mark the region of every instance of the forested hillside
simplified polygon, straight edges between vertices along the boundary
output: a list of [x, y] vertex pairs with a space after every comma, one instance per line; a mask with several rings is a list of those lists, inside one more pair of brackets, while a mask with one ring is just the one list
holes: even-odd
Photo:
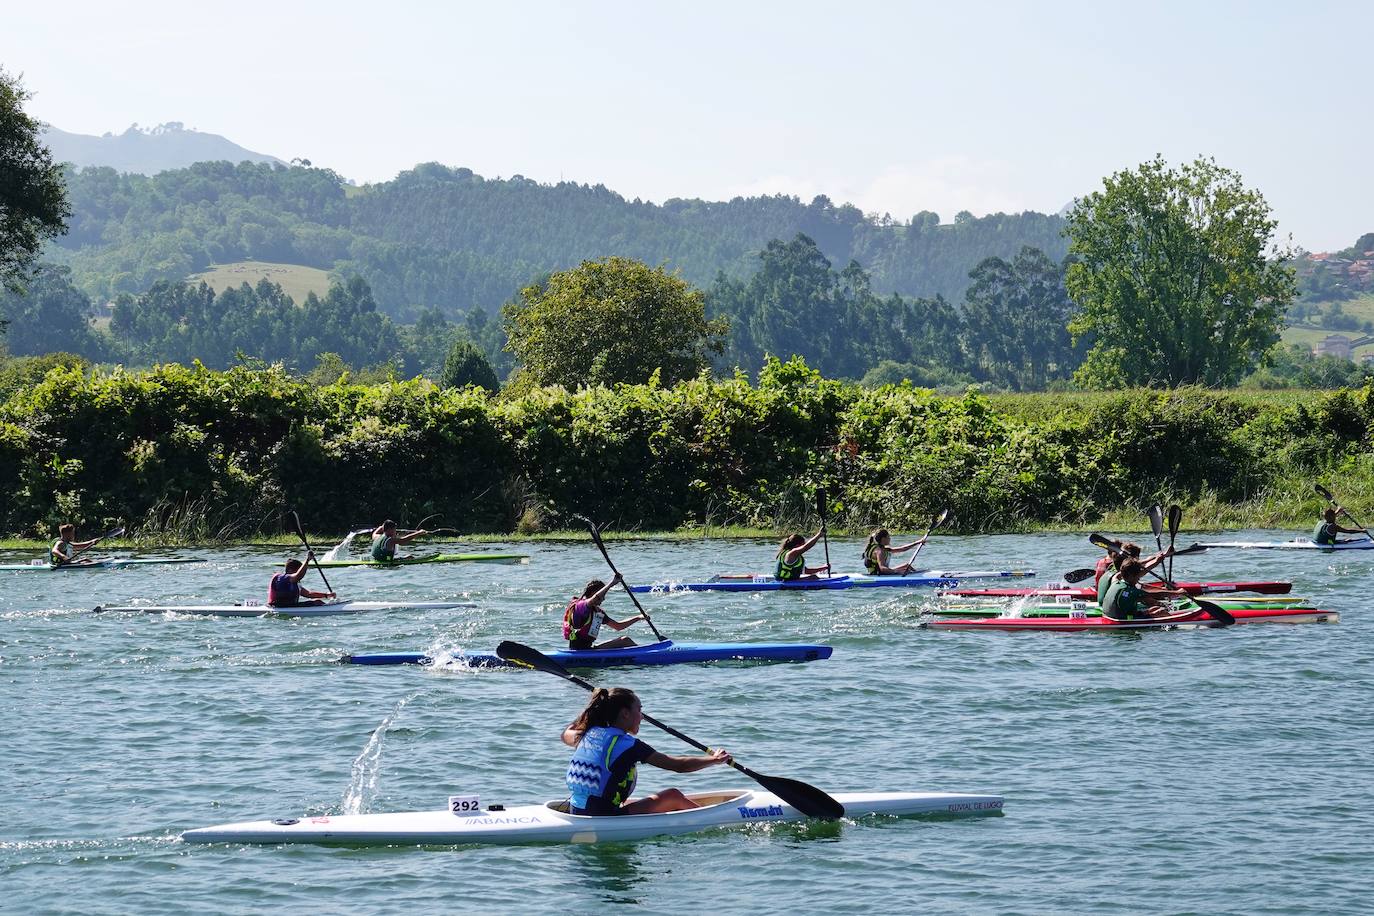
[[207, 162], [149, 177], [102, 168], [74, 169], [68, 177], [73, 214], [70, 232], [46, 256], [72, 266], [74, 283], [96, 299], [143, 293], [159, 280], [175, 281], [215, 264], [251, 259], [313, 266], [367, 279], [382, 312], [410, 320], [427, 306], [455, 315], [477, 306], [492, 312], [530, 280], [588, 259], [619, 255], [668, 266], [702, 287], [721, 274], [741, 279], [755, 270], [755, 255], [771, 241], [806, 234], [838, 267], [855, 260], [869, 272], [875, 293], [961, 300], [971, 268], [988, 256], [1011, 257], [1028, 244], [1059, 260], [1066, 250], [1060, 217], [1033, 213], [976, 218], [961, 212], [950, 225], [929, 211], [900, 219], [867, 217], [856, 208], [818, 197], [807, 205], [793, 197], [737, 198], [728, 202], [672, 200], [661, 205], [626, 199], [604, 187], [563, 182], [549, 187], [523, 178], [486, 179], [468, 170], [425, 163], [384, 184], [354, 190], [330, 170], [245, 163]]

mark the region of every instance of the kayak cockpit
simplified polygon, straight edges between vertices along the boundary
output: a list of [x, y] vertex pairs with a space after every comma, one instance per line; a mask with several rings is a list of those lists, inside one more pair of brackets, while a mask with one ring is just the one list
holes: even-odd
[[[688, 793], [687, 797], [700, 807], [676, 812], [667, 812], [644, 815], [611, 815], [618, 818], [653, 817], [662, 817], [674, 814], [682, 814], [696, 812], [717, 806], [737, 803], [750, 797], [752, 793], [746, 790], [737, 790], [733, 791], [720, 791], [700, 793]], [[570, 799], [565, 798], [546, 802], [544, 806], [553, 811], [570, 817], [590, 819], [597, 816], [570, 814]]]

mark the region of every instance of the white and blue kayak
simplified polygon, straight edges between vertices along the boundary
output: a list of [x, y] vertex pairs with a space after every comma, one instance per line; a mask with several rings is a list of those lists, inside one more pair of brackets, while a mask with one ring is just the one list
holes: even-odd
[[293, 618], [335, 616], [386, 610], [436, 610], [477, 607], [473, 602], [439, 602], [398, 599], [390, 601], [331, 600], [315, 605], [306, 604], [286, 607], [279, 607], [249, 600], [241, 603], [222, 605], [166, 605], [96, 606], [94, 612], [167, 614], [224, 617], [272, 617]]
[[199, 558], [170, 557], [166, 558], [125, 558], [108, 557], [86, 561], [79, 560], [71, 563], [55, 566], [44, 559], [35, 559], [23, 564], [0, 564], [0, 571], [64, 571], [118, 569], [135, 566], [201, 563], [206, 561]]
[[[834, 649], [827, 645], [748, 643], [675, 643], [669, 639], [657, 643], [613, 649], [561, 650], [544, 652], [547, 657], [567, 667], [599, 667], [641, 665], [661, 665], [726, 661], [804, 662], [830, 658]], [[340, 661], [347, 664], [373, 665], [434, 664], [437, 660], [424, 652], [388, 652], [381, 653], [345, 655]], [[440, 661], [472, 667], [517, 667], [493, 653], [454, 653]]]
[[664, 594], [683, 592], [717, 591], [734, 592], [812, 590], [844, 589], [881, 586], [915, 588], [949, 588], [957, 586], [957, 580], [944, 577], [914, 574], [907, 576], [842, 575], [793, 580], [779, 580], [770, 576], [720, 576], [701, 582], [672, 582], [632, 586], [633, 593]]
[[[669, 813], [603, 816], [581, 816], [568, 813], [566, 800], [510, 807], [495, 804], [484, 807], [473, 796], [452, 796], [449, 809], [415, 812], [303, 817], [233, 823], [185, 831], [180, 838], [189, 843], [306, 844], [349, 846], [564, 843], [614, 842], [699, 832], [719, 828], [806, 820], [805, 816], [770, 792], [747, 789], [690, 794], [701, 807]], [[870, 815], [951, 817], [1000, 814], [1005, 800], [999, 795], [920, 792], [833, 793], [849, 819]]]
[[1331, 545], [1320, 545], [1307, 538], [1301, 538], [1286, 542], [1241, 541], [1202, 543], [1201, 548], [1212, 549], [1230, 548], [1238, 549], [1310, 550], [1325, 551], [1374, 550], [1374, 539], [1363, 538], [1337, 542]]

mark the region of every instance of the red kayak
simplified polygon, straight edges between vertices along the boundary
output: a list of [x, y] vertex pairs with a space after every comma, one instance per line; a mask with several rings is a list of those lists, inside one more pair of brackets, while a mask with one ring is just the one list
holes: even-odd
[[[923, 625], [933, 629], [960, 630], [1039, 631], [1080, 632], [1087, 631], [1150, 630], [1215, 627], [1220, 624], [1204, 610], [1198, 609], [1183, 612], [1167, 617], [1119, 622], [1100, 617], [1015, 617], [935, 619]], [[1339, 623], [1339, 613], [1307, 608], [1276, 608], [1231, 609], [1236, 625], [1267, 623]]]
[[[1063, 588], [966, 588], [943, 591], [939, 594], [969, 597], [1055, 597], [1064, 596], [1096, 601], [1096, 590], [1092, 587], [1077, 587], [1067, 586]], [[1220, 594], [1238, 592], [1250, 592], [1260, 594], [1288, 594], [1291, 590], [1292, 582], [1213, 582], [1207, 583], [1179, 582], [1174, 585], [1192, 595]]]

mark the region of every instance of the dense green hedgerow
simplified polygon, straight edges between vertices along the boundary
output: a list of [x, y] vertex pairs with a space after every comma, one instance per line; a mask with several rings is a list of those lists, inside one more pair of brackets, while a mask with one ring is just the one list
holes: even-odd
[[824, 379], [800, 361], [771, 361], [754, 385], [745, 377], [591, 389], [537, 388], [515, 397], [493, 398], [479, 388], [441, 389], [423, 380], [375, 385], [309, 385], [279, 369], [236, 368], [223, 372], [169, 365], [137, 373], [59, 365], [0, 405], [0, 527], [6, 533], [45, 533], [57, 520], [71, 518], [90, 528], [119, 520], [141, 529], [228, 535], [280, 530], [282, 513], [296, 507], [314, 530], [340, 530], [390, 517], [412, 522], [438, 512], [446, 525], [470, 532], [504, 532], [532, 524], [567, 524], [579, 512], [622, 528], [670, 529], [686, 525], [782, 527], [812, 523], [815, 488], [827, 486], [835, 519], [855, 529], [878, 523], [913, 529], [947, 505], [959, 530], [982, 531], [1085, 522], [1162, 499], [1216, 506], [1308, 497], [1311, 479], [1326, 476], [1362, 493], [1374, 469], [1370, 448], [1374, 390], [1368, 388], [1307, 395], [1135, 390], [1113, 394], [943, 397], [908, 384], [871, 389]]

